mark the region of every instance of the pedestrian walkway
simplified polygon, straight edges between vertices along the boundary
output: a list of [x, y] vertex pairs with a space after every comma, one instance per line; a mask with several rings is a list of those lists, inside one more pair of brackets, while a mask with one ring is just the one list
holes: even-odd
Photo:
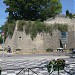
[[[29, 72], [29, 75], [35, 75], [36, 74], [37, 75], [38, 74], [38, 75], [47, 75], [48, 74], [47, 68], [46, 68], [43, 70], [43, 69], [39, 69], [39, 68], [33, 68], [33, 67], [39, 67], [39, 66], [42, 66], [42, 63], [43, 65], [46, 65], [47, 60], [45, 59], [44, 60], [34, 60], [35, 61], [25, 60], [25, 61], [24, 60], [16, 60], [16, 61], [2, 61], [2, 62], [0, 62], [0, 64], [2, 68], [2, 72], [1, 75], [17, 75], [19, 73], [19, 75], [28, 75]], [[33, 68], [32, 71], [28, 72], [28, 70], [27, 70], [28, 68]], [[35, 71], [33, 72], [33, 71]], [[45, 63], [45, 64], [44, 63]], [[22, 69], [23, 69], [23, 70]], [[22, 71], [21, 70], [22, 70]], [[21, 72], [20, 71], [21, 71]], [[19, 72], [20, 72], [20, 73]], [[35, 72], [35, 73], [34, 73]], [[36, 73], [37, 73], [37, 74]]]
[[27, 74], [32, 75], [49, 75], [49, 74], [46, 67], [42, 69], [38, 68], [32, 68], [34, 67], [38, 67], [46, 65], [48, 63], [44, 63], [50, 61], [52, 59], [56, 59], [61, 58], [66, 59], [64, 58], [69, 58], [69, 56], [65, 56], [65, 53], [53, 52], [50, 53], [46, 54], [28, 54], [24, 55], [18, 54], [7, 53], [3, 54], [5, 53], [0, 54], [0, 65], [2, 69], [1, 75], [18, 75], [16, 74], [21, 75], [29, 75]]
[[[49, 75], [47, 68], [48, 67], [44, 67], [48, 64], [49, 60], [45, 59], [42, 60], [31, 60], [33, 61], [29, 60], [23, 60], [9, 61], [1, 61], [0, 64], [2, 68], [2, 70], [1, 75]], [[57, 70], [56, 72], [52, 72], [52, 74], [49, 74], [52, 75], [57, 75], [58, 74]], [[65, 72], [64, 71], [60, 71], [60, 75], [64, 75], [63, 74], [65, 75]], [[68, 75], [67, 73], [66, 75]], [[42, 67], [44, 68], [41, 68]]]
[[[57, 55], [55, 56], [54, 54], [54, 57], [52, 53], [52, 55], [48, 54], [36, 54], [22, 55], [15, 55], [9, 54], [11, 55], [7, 54], [9, 55], [4, 55], [4, 58], [3, 55], [0, 55], [1, 60], [0, 63], [2, 70], [1, 75], [18, 75], [16, 74], [21, 75], [28, 75], [29, 72], [29, 75], [49, 75], [49, 74], [46, 67], [42, 69], [38, 68], [33, 68], [34, 67], [38, 67], [46, 65], [48, 61], [50, 61], [52, 59], [65, 58], [63, 59], [68, 58], [70, 57], [64, 55], [62, 56]], [[28, 69], [28, 68], [32, 68], [32, 69]]]

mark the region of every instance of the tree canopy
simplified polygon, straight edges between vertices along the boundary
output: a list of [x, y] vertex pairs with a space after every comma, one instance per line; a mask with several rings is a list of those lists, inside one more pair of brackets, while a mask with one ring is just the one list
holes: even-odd
[[[62, 6], [60, 2], [60, 0], [4, 0], [4, 4], [7, 6], [6, 11], [7, 12], [8, 12], [7, 22], [5, 24], [2, 29], [3, 29], [3, 30], [5, 34], [5, 39], [8, 34], [11, 35], [13, 34], [14, 29], [15, 25], [14, 27], [14, 22], [17, 20], [21, 20], [21, 21], [18, 28], [19, 30], [23, 30], [23, 26], [25, 25], [25, 21], [29, 21], [27, 25], [24, 27], [26, 27], [25, 31], [27, 35], [28, 34], [30, 33], [32, 39], [34, 39], [35, 36], [36, 38], [37, 33], [43, 32], [43, 31], [47, 33], [48, 31], [51, 35], [52, 29], [52, 27], [49, 27], [45, 26], [43, 22], [40, 21], [43, 21], [51, 17], [53, 17], [61, 12], [62, 8]], [[31, 21], [35, 21], [34, 24], [31, 24]]]
[[7, 21], [15, 20], [19, 20], [23, 19], [26, 20], [30, 20], [34, 21], [40, 19], [41, 21], [45, 20], [50, 17], [52, 17], [60, 13], [62, 8], [62, 6], [60, 2], [60, 0], [4, 0], [5, 5], [7, 6], [6, 11], [7, 13], [8, 11], [9, 15], [7, 19], [9, 20]]

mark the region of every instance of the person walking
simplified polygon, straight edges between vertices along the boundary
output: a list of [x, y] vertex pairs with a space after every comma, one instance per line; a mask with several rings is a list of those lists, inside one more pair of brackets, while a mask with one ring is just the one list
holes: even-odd
[[11, 53], [11, 48], [12, 47], [8, 46], [8, 51], [7, 52]]

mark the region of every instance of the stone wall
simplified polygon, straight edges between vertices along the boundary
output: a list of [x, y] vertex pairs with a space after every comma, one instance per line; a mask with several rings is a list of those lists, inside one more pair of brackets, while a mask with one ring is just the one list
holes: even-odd
[[[30, 36], [31, 35], [26, 35], [25, 32], [15, 31], [12, 38], [7, 37], [6, 41], [5, 42], [5, 47], [7, 47], [9, 45], [13, 50], [17, 49], [26, 50], [46, 50], [48, 48], [55, 48], [59, 47], [59, 44], [58, 35], [55, 34], [59, 34], [57, 33], [55, 31], [53, 36], [51, 36], [48, 34], [43, 33], [45, 34], [38, 34], [36, 38], [34, 38], [33, 42]], [[58, 43], [58, 44], [57, 45], [57, 43]]]
[[[75, 18], [70, 19], [69, 17], [61, 16], [60, 15], [56, 16], [53, 20], [53, 18], [51, 18], [46, 21], [43, 21], [48, 24], [48, 25], [57, 23], [62, 24], [67, 24], [68, 26], [68, 41], [66, 43], [66, 47], [67, 49], [74, 48], [75, 48]], [[64, 42], [64, 44], [65, 44], [65, 43]]]
[[[43, 35], [42, 34], [38, 34], [36, 38], [35, 37], [33, 41], [30, 36], [31, 35], [26, 35], [26, 34], [23, 30], [22, 32], [17, 30], [17, 25], [16, 25], [14, 33], [11, 39], [9, 36], [8, 36], [5, 42], [5, 47], [7, 47], [9, 45], [12, 49], [13, 50], [17, 49], [26, 50], [44, 50], [43, 41]], [[17, 24], [17, 23], [16, 22], [16, 24]]]
[[[47, 48], [51, 48], [55, 49], [59, 47], [60, 47], [60, 43], [59, 38], [60, 40], [60, 34], [59, 36], [60, 32], [58, 30], [54, 31], [53, 30], [53, 35], [51, 36], [48, 34], [44, 33], [38, 34], [36, 38], [32, 41], [31, 37], [29, 36], [31, 35], [26, 35], [24, 31], [22, 32], [17, 30], [17, 26], [18, 22], [16, 22], [16, 25], [14, 33], [11, 39], [9, 36], [8, 36], [5, 42], [5, 47], [9, 46], [8, 45], [13, 49], [11, 50], [19, 49], [27, 51], [28, 50], [46, 50]], [[57, 23], [66, 24], [70, 25], [69, 26], [68, 35], [68, 43], [66, 43], [67, 47], [68, 48], [75, 47], [75, 31], [74, 33], [75, 29], [75, 19], [71, 19], [67, 17], [67, 18], [64, 16], [56, 16], [55, 18], [51, 18], [43, 22], [49, 25]]]

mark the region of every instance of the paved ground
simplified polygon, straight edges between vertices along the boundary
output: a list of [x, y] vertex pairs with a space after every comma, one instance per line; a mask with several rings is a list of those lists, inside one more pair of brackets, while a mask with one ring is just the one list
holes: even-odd
[[27, 55], [15, 54], [10, 53], [6, 54], [0, 54], [0, 58], [3, 60], [13, 60], [11, 61], [18, 60], [31, 60], [38, 59], [36, 60], [48, 59], [48, 60], [60, 58], [68, 58], [70, 56], [66, 56], [66, 54], [61, 53], [57, 53], [53, 54], [55, 53], [52, 53], [48, 54], [50, 53], [46, 54], [25, 54]]
[[[18, 75], [28, 75], [28, 71], [29, 71], [29, 75], [48, 75], [48, 73], [47, 68], [42, 69], [36, 68], [29, 70], [27, 69], [29, 68], [38, 66], [39, 67], [45, 65], [46, 65], [49, 60], [54, 59], [62, 58], [66, 60], [68, 62], [75, 62], [75, 59], [73, 58], [69, 58], [71, 57], [67, 56], [66, 57], [67, 53], [52, 53], [48, 54], [28, 54], [24, 55], [14, 54], [15, 55], [11, 54], [0, 54], [0, 64], [2, 68], [2, 70], [1, 75], [17, 75], [21, 70], [22, 69], [23, 69], [21, 73]], [[6, 70], [8, 69], [13, 69], [11, 70]], [[57, 75], [55, 74], [50, 74], [53, 75]], [[36, 72], [38, 74], [33, 73]], [[32, 72], [33, 70], [34, 72]], [[60, 75], [62, 75], [61, 73]], [[64, 73], [63, 75], [65, 75]]]

